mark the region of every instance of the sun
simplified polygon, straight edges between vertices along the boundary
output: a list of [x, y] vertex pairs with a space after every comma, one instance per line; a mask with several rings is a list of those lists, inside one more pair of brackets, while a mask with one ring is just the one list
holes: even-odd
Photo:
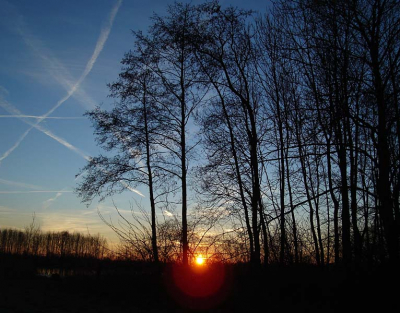
[[199, 265], [203, 265], [205, 261], [205, 259], [201, 256], [203, 255], [200, 255], [196, 257], [196, 264]]

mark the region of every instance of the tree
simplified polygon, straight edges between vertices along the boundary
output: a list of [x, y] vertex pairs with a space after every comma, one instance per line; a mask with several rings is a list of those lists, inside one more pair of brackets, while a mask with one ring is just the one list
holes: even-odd
[[152, 100], [155, 96], [155, 77], [148, 68], [149, 58], [141, 49], [140, 42], [137, 42], [137, 50], [126, 54], [122, 62], [124, 67], [117, 82], [109, 85], [111, 96], [119, 100], [111, 111], [102, 110], [99, 108], [87, 113], [94, 125], [98, 143], [107, 151], [114, 151], [118, 154], [111, 156], [105, 156], [101, 155], [90, 160], [80, 173], [84, 175], [84, 179], [77, 188], [78, 195], [82, 197], [84, 202], [89, 202], [96, 196], [101, 196], [101, 200], [115, 193], [128, 189], [138, 193], [134, 188], [140, 184], [147, 185], [149, 190], [151, 211], [152, 248], [153, 260], [158, 263], [157, 235], [156, 226], [156, 188], [165, 183], [167, 174], [162, 169], [160, 165], [163, 161], [163, 156], [157, 147], [158, 137], [158, 122], [155, 117], [157, 107]]
[[162, 17], [157, 15], [152, 16], [152, 23], [147, 36], [137, 32], [137, 40], [143, 48], [141, 52], [149, 53], [151, 61], [148, 65], [148, 69], [157, 80], [157, 93], [153, 98], [157, 108], [157, 145], [167, 156], [162, 169], [180, 181], [181, 197], [180, 201], [181, 205], [182, 231], [183, 263], [187, 266], [189, 249], [188, 240], [188, 223], [187, 219], [188, 209], [188, 179], [189, 161], [193, 156], [197, 142], [192, 138], [188, 137], [193, 114], [202, 101], [204, 94], [198, 80], [198, 72], [195, 66], [191, 37], [191, 29], [196, 25], [198, 16], [192, 5], [176, 3], [168, 7], [166, 16]]
[[394, 265], [398, 263], [399, 257], [399, 242], [400, 228], [398, 204], [399, 197], [394, 198], [393, 193], [398, 195], [398, 181], [396, 184], [396, 171], [398, 174], [398, 167], [396, 159], [399, 149], [399, 115], [397, 114], [399, 105], [398, 93], [400, 62], [400, 2], [392, 0], [376, 1], [354, 1], [348, 5], [349, 14], [353, 15], [352, 25], [360, 45], [365, 50], [357, 57], [364, 58], [367, 69], [365, 76], [365, 92], [372, 93], [372, 104], [377, 115], [372, 136], [377, 136], [377, 141], [374, 141], [377, 153], [378, 169], [377, 193], [379, 202], [378, 208], [385, 235], [390, 262]]
[[[263, 124], [261, 110], [259, 90], [255, 81], [253, 36], [246, 22], [251, 12], [237, 9], [233, 7], [222, 9], [216, 2], [202, 11], [207, 15], [206, 22], [197, 28], [196, 53], [198, 65], [202, 72], [204, 80], [213, 88], [217, 100], [213, 102], [214, 110], [209, 111], [210, 116], [202, 121], [208, 123], [217, 115], [221, 113], [221, 130], [226, 133], [226, 137], [212, 130], [213, 125], [203, 125], [205, 130], [208, 143], [222, 141], [207, 147], [215, 149], [208, 155], [221, 156], [221, 163], [214, 163], [215, 169], [225, 171], [225, 179], [234, 178], [237, 186], [230, 186], [230, 190], [224, 193], [225, 199], [229, 199], [231, 192], [235, 194], [244, 211], [246, 226], [250, 243], [251, 263], [258, 265], [260, 261], [260, 238], [259, 221], [263, 222], [261, 191], [260, 187], [261, 183], [259, 164], [260, 141]], [[249, 218], [246, 201], [248, 201], [251, 211], [251, 224]], [[248, 200], [244, 199], [246, 192]], [[226, 182], [225, 186], [229, 186], [229, 182]], [[208, 157], [211, 162], [213, 157]], [[218, 186], [213, 192], [218, 191]]]

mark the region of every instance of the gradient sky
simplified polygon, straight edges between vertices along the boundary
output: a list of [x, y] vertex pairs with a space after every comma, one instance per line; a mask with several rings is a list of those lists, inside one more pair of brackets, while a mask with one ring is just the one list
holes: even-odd
[[[100, 203], [94, 200], [87, 208], [73, 192], [77, 185], [75, 175], [86, 164], [88, 156], [97, 156], [101, 151], [95, 144], [92, 125], [82, 114], [100, 104], [106, 109], [113, 101], [109, 98], [106, 84], [115, 81], [121, 68], [120, 62], [125, 52], [134, 47], [131, 30], [146, 30], [153, 12], [162, 15], [171, 0], [149, 0], [145, 1], [131, 0], [62, 0], [14, 0], [0, 1], [0, 227], [25, 228], [32, 220], [32, 214], [36, 214], [36, 219], [42, 230], [62, 230], [100, 233], [115, 242], [116, 238], [97, 215], [98, 207], [106, 218], [117, 221], [113, 203], [129, 217], [130, 205], [140, 200], [146, 208], [146, 188], [138, 188], [145, 196], [128, 191]], [[244, 8], [264, 11], [268, 1], [221, 1], [222, 5], [231, 4]], [[203, 1], [190, 1], [195, 4]]]

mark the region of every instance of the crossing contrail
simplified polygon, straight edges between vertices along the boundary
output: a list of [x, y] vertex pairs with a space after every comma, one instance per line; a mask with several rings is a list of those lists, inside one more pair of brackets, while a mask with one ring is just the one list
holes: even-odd
[[[74, 94], [88, 74], [89, 74], [93, 67], [108, 38], [110, 32], [116, 15], [123, 0], [119, 0], [114, 6], [109, 15], [108, 23], [102, 28], [93, 53], [86, 65], [85, 70], [77, 81], [70, 89], [66, 95], [58, 101], [54, 107], [50, 109], [47, 113], [38, 118], [36, 122], [32, 123], [23, 118], [23, 114], [20, 112], [10, 104], [4, 100], [0, 101], [0, 105], [11, 114], [18, 115], [23, 121], [31, 126], [28, 130], [23, 133], [12, 147], [5, 152], [0, 158], [0, 163], [12, 153], [20, 144], [34, 127], [56, 140], [65, 146], [81, 155], [86, 159], [90, 159], [77, 148], [63, 139], [55, 135], [45, 128], [39, 126], [39, 124], [51, 114]], [[27, 44], [34, 47], [34, 45], [26, 36], [24, 38]], [[46, 59], [47, 57], [42, 55], [42, 57]]]

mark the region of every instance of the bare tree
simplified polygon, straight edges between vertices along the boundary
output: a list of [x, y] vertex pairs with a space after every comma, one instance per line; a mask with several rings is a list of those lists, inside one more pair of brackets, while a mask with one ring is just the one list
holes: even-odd
[[189, 160], [193, 157], [197, 143], [189, 131], [193, 113], [202, 101], [204, 93], [198, 79], [199, 74], [195, 65], [192, 45], [191, 30], [197, 23], [197, 13], [190, 4], [176, 3], [168, 7], [166, 16], [162, 17], [157, 15], [153, 16], [148, 36], [138, 34], [138, 39], [147, 51], [151, 51], [152, 62], [148, 67], [159, 82], [157, 86], [159, 93], [154, 99], [158, 108], [157, 116], [158, 128], [157, 132], [160, 137], [158, 144], [168, 155], [168, 164], [163, 168], [180, 181], [181, 197], [182, 238], [183, 254], [183, 263], [187, 265], [189, 248], [188, 241], [188, 171], [190, 167]]
[[117, 82], [109, 85], [111, 92], [111, 97], [118, 99], [113, 109], [108, 111], [97, 108], [87, 114], [93, 122], [98, 143], [106, 150], [117, 154], [110, 156], [99, 156], [91, 159], [78, 175], [82, 174], [84, 178], [76, 190], [85, 202], [90, 202], [96, 195], [102, 198], [127, 189], [138, 192], [134, 188], [142, 184], [147, 185], [150, 197], [152, 240], [152, 254], [154, 262], [158, 262], [158, 257], [156, 223], [156, 189], [161, 193], [160, 186], [165, 183], [168, 172], [161, 170], [164, 159], [163, 154], [158, 147], [159, 137], [158, 131], [159, 126], [155, 116], [158, 110], [153, 99], [157, 93], [155, 89], [156, 79], [148, 68], [149, 57], [142, 49], [138, 40], [136, 51], [128, 53], [122, 61], [124, 67]]
[[[259, 164], [260, 141], [263, 124], [259, 91], [254, 76], [254, 52], [252, 34], [247, 22], [251, 12], [244, 11], [231, 7], [223, 9], [217, 4], [207, 8], [208, 18], [197, 31], [197, 44], [196, 48], [197, 60], [205, 79], [213, 88], [217, 100], [213, 101], [213, 110], [208, 111], [209, 117], [204, 120], [206, 124], [203, 130], [208, 131], [206, 143], [215, 142], [212, 146], [214, 152], [210, 151], [209, 157], [210, 161], [218, 159], [217, 154], [221, 157], [220, 161], [213, 164], [224, 172], [226, 180], [229, 176], [235, 180], [235, 185], [223, 184], [227, 190], [221, 194], [226, 199], [232, 196], [243, 209], [250, 245], [251, 261], [255, 264], [260, 264], [260, 244], [259, 215], [262, 215], [260, 185], [261, 181]], [[211, 130], [217, 123], [221, 123], [217, 129]], [[251, 223], [248, 209], [248, 205], [251, 209]], [[220, 122], [216, 116], [220, 114]], [[226, 134], [220, 133], [218, 129]]]

